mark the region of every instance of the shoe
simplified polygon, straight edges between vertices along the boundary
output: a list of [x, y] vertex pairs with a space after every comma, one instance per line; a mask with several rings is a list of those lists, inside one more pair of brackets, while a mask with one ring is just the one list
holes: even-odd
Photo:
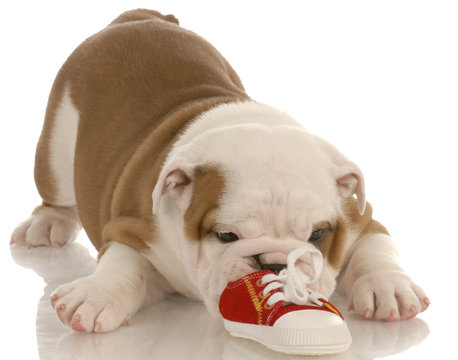
[[[236, 281], [228, 283], [220, 298], [219, 309], [223, 319], [225, 328], [234, 336], [255, 340], [273, 350], [288, 354], [305, 355], [330, 354], [343, 351], [349, 348], [351, 344], [351, 336], [343, 317], [336, 307], [321, 296], [306, 288], [307, 284], [314, 283], [321, 273], [323, 261], [321, 253], [317, 250], [311, 250], [307, 247], [302, 247], [292, 251], [288, 256], [287, 267], [276, 276], [271, 270], [262, 270], [247, 275]], [[311, 257], [314, 275], [311, 279], [295, 266], [297, 260], [308, 253]]]

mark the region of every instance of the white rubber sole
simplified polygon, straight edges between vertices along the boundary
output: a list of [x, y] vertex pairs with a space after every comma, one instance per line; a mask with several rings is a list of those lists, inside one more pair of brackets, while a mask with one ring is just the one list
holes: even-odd
[[349, 330], [344, 322], [342, 325], [329, 327], [304, 329], [291, 329], [279, 328], [271, 326], [240, 323], [223, 319], [225, 328], [234, 336], [253, 340], [258, 342], [273, 350], [287, 354], [302, 355], [310, 355], [331, 354], [341, 352], [346, 350], [350, 347], [352, 339]]

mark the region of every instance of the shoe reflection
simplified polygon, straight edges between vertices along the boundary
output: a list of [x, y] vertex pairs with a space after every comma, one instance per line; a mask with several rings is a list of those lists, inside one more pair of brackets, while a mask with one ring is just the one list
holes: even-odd
[[[61, 324], [50, 303], [49, 295], [57, 287], [62, 284], [90, 274], [94, 271], [96, 262], [85, 247], [78, 243], [72, 243], [58, 249], [43, 247], [28, 249], [23, 246], [11, 246], [11, 254], [17, 264], [35, 271], [46, 283], [44, 294], [38, 303], [37, 318], [37, 342], [41, 359], [127, 359], [211, 359], [237, 360], [242, 359], [298, 359], [298, 356], [289, 356], [272, 351], [255, 342], [231, 337], [224, 329], [220, 320], [212, 318], [202, 304], [179, 296], [172, 296], [162, 302], [142, 310], [133, 317], [130, 325], [105, 334], [78, 333]], [[323, 360], [372, 359], [392, 355], [406, 350], [420, 343], [428, 336], [429, 330], [427, 324], [419, 318], [396, 322], [368, 321], [346, 312], [347, 302], [345, 298], [337, 295], [330, 299], [341, 310], [347, 322], [353, 338], [352, 346], [348, 351], [334, 355], [320, 356], [306, 356], [308, 360], [318, 359]]]

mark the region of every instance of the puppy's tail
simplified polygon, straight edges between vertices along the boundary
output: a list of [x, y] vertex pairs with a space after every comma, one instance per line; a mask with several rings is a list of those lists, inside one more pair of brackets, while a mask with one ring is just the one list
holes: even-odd
[[145, 9], [136, 9], [134, 10], [127, 11], [123, 13], [110, 23], [110, 25], [118, 24], [128, 22], [145, 20], [157, 18], [180, 25], [178, 19], [173, 15], [164, 15], [157, 11]]

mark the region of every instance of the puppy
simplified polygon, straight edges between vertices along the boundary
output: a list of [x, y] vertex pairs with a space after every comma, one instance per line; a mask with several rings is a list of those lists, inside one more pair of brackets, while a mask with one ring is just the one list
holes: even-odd
[[[35, 181], [43, 202], [12, 234], [12, 244], [59, 247], [74, 240], [82, 226], [100, 254], [95, 274], [58, 287], [50, 300], [62, 322], [80, 332], [106, 332], [125, 324], [141, 308], [163, 299], [166, 294], [175, 291], [204, 302], [211, 313], [217, 316], [219, 296], [227, 283], [261, 268], [276, 268], [284, 266], [289, 251], [304, 245], [321, 250], [324, 260], [324, 271], [311, 288], [327, 297], [336, 289], [349, 297], [350, 309], [368, 319], [398, 320], [411, 318], [428, 307], [429, 301], [424, 292], [404, 272], [398, 263], [396, 250], [386, 228], [372, 219], [372, 209], [365, 199], [364, 180], [360, 169], [326, 141], [308, 132], [296, 121], [284, 113], [249, 99], [238, 76], [218, 51], [197, 35], [180, 27], [175, 17], [148, 10], [134, 10], [122, 14], [103, 30], [84, 41], [71, 55], [58, 73], [50, 95], [43, 128], [36, 152]], [[304, 260], [300, 265], [305, 273], [309, 268]]]

